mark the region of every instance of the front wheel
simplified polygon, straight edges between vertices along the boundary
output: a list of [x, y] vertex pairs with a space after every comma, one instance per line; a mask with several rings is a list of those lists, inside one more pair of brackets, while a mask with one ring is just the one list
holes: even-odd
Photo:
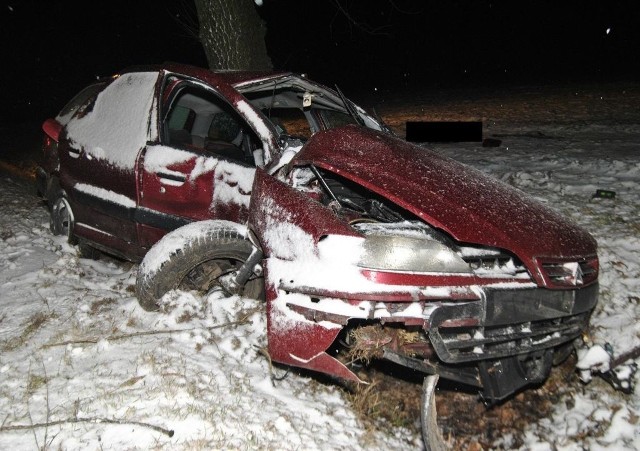
[[[224, 290], [228, 285], [224, 283], [224, 278], [232, 278], [252, 253], [253, 245], [245, 239], [240, 230], [235, 224], [221, 221], [203, 221], [190, 224], [175, 230], [164, 237], [148, 252], [139, 268], [136, 287], [137, 297], [142, 308], [148, 311], [154, 311], [159, 308], [158, 301], [166, 293], [174, 289], [191, 290], [205, 294], [218, 287]], [[253, 273], [248, 281], [236, 292], [240, 295], [256, 299], [264, 299], [264, 279]]]

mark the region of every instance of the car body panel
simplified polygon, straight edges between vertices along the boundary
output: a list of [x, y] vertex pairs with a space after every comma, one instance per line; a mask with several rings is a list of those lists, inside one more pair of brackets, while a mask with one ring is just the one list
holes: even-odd
[[78, 236], [92, 240], [105, 239], [120, 253], [126, 254], [137, 247], [137, 229], [134, 219], [137, 196], [135, 169], [136, 160], [149, 138], [149, 118], [153, 116], [153, 102], [158, 73], [144, 72], [117, 77], [86, 104], [65, 121], [64, 136], [59, 145], [60, 169], [60, 184], [67, 194], [75, 215], [75, 231]]
[[590, 234], [568, 219], [522, 192], [470, 167], [399, 139], [360, 127], [348, 126], [322, 132], [315, 135], [294, 159], [293, 164], [302, 165], [313, 164], [346, 177], [391, 200], [432, 225], [445, 231], [458, 241], [485, 245], [511, 250], [525, 263], [539, 283], [545, 283], [537, 268], [536, 258], [568, 260], [596, 255], [596, 243]]
[[[257, 170], [250, 210], [249, 223], [267, 256], [264, 265], [266, 288], [268, 338], [269, 354], [274, 361], [338, 375], [347, 379], [359, 381], [357, 377], [341, 363], [331, 357], [325, 352], [342, 328], [336, 324], [328, 321], [313, 322], [292, 311], [283, 296], [280, 284], [285, 276], [273, 263], [284, 261], [298, 265], [303, 262], [310, 271], [322, 271], [312, 266], [314, 247], [323, 236], [333, 233], [358, 236], [328, 209], [287, 185], [270, 176], [264, 170]], [[285, 275], [293, 284], [295, 276], [290, 273]], [[331, 277], [324, 277], [328, 284], [332, 284]]]
[[[189, 221], [216, 218], [223, 218], [239, 223], [245, 223], [248, 216], [249, 203], [255, 168], [245, 167], [217, 158], [166, 146], [149, 146], [141, 157], [139, 173], [139, 207], [146, 219], [140, 221], [150, 226], [165, 230], [171, 230]], [[153, 244], [155, 237], [153, 233], [147, 236], [147, 229], [143, 229], [141, 239], [144, 245], [148, 246]]]

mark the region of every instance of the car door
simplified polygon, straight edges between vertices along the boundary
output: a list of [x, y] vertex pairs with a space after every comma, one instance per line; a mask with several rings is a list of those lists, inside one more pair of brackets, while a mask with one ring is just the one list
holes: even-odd
[[167, 232], [192, 221], [216, 218], [242, 223], [247, 219], [250, 196], [255, 172], [255, 164], [253, 156], [257, 140], [254, 133], [244, 120], [223, 97], [214, 91], [185, 81], [167, 80], [171, 93], [162, 95], [166, 100], [161, 112], [159, 142], [149, 144], [138, 160], [138, 188], [139, 192], [137, 218], [141, 245], [148, 249]]
[[121, 75], [106, 85], [106, 87], [90, 98], [65, 122], [63, 144], [59, 149], [60, 163], [60, 184], [69, 199], [74, 216], [74, 234], [112, 252], [132, 259], [140, 256], [135, 215], [137, 199], [135, 166], [140, 152], [149, 138], [149, 122], [153, 109], [155, 88], [159, 72], [134, 72]]

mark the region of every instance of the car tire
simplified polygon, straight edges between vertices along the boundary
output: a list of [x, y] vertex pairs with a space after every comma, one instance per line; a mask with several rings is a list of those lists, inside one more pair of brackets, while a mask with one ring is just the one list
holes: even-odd
[[[155, 311], [159, 309], [158, 301], [168, 292], [175, 289], [191, 290], [204, 294], [220, 286], [219, 280], [221, 276], [233, 273], [249, 258], [254, 246], [236, 229], [222, 225], [215, 221], [204, 221], [199, 223], [193, 223], [175, 230], [166, 235], [148, 252], [139, 267], [136, 286], [136, 292], [139, 303], [144, 310]], [[264, 299], [264, 282], [262, 277], [252, 277], [239, 291], [242, 296], [258, 299]]]
[[50, 229], [53, 234], [59, 236], [66, 236], [69, 243], [75, 244], [75, 238], [73, 233], [74, 217], [72, 209], [64, 192], [60, 187], [57, 179], [53, 179], [49, 191], [48, 201], [50, 213]]
[[101, 252], [97, 249], [85, 243], [79, 241], [73, 233], [75, 217], [64, 191], [60, 188], [58, 178], [53, 178], [50, 185], [48, 199], [50, 214], [50, 229], [53, 234], [59, 236], [61, 235], [66, 236], [69, 243], [77, 246], [78, 257], [96, 260], [100, 258]]

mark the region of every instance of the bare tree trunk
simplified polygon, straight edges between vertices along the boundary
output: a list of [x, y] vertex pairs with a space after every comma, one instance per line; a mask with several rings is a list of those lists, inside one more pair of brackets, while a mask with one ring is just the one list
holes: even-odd
[[199, 37], [211, 69], [264, 70], [272, 69], [272, 64], [266, 49], [265, 39], [266, 27], [257, 12], [254, 0], [195, 0], [199, 23]]

